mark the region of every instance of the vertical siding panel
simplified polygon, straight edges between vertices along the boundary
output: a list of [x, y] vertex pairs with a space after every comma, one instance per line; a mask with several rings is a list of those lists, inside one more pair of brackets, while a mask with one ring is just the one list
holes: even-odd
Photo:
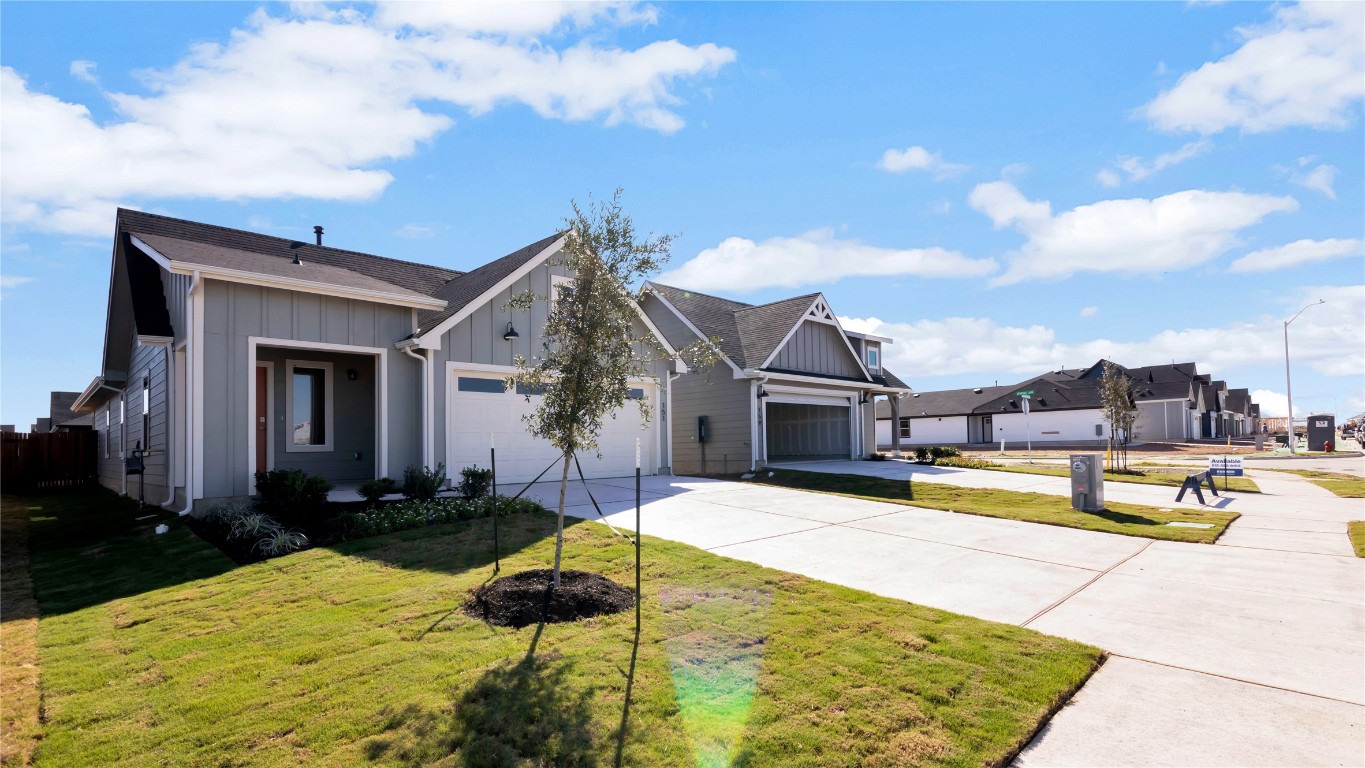
[[266, 306], [266, 336], [273, 338], [292, 338], [293, 328], [293, 314], [292, 293], [276, 289], [264, 289], [263, 300]]
[[373, 305], [363, 302], [352, 302], [350, 319], [352, 328], [351, 335], [353, 344], [365, 346], [378, 346], [375, 330], [377, 322]]
[[334, 297], [323, 297], [322, 333], [321, 339], [327, 343], [346, 344], [350, 343], [348, 306], [351, 302], [346, 299]]
[[322, 297], [313, 295], [299, 293], [295, 295], [295, 302], [298, 320], [296, 331], [298, 339], [309, 341], [323, 341], [322, 334]]

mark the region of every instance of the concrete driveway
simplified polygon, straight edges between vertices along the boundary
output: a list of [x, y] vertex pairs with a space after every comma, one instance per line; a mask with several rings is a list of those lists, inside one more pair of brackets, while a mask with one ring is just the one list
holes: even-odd
[[[688, 478], [645, 477], [641, 528], [647, 534], [687, 543], [721, 554], [904, 600], [1030, 628], [1099, 645], [1111, 653], [1111, 659], [1020, 756], [1019, 765], [1365, 765], [1365, 561], [1335, 551], [1326, 539], [1305, 543], [1301, 534], [1318, 533], [1346, 540], [1342, 521], [1361, 508], [1290, 485], [1245, 504], [1251, 493], [1228, 501], [1244, 515], [1222, 539], [1245, 534], [1245, 542], [1213, 546], [1164, 542], [765, 487]], [[613, 526], [634, 529], [633, 479], [591, 481], [589, 487]], [[1004, 487], [1062, 479], [980, 471], [954, 477], [957, 483], [998, 483]], [[839, 462], [800, 468], [909, 474], [918, 468], [898, 462]], [[582, 484], [572, 485], [566, 513], [597, 520]], [[549, 504], [557, 503], [557, 487], [545, 483], [530, 492]], [[1138, 494], [1170, 493], [1170, 488], [1139, 486]]]

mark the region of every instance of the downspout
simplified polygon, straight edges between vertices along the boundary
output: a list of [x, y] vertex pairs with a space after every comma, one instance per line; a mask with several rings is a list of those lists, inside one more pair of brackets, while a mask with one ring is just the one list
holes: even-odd
[[429, 397], [430, 393], [428, 383], [430, 360], [425, 354], [418, 354], [413, 351], [415, 343], [401, 343], [400, 349], [407, 355], [421, 362], [421, 380], [422, 394], [420, 400], [422, 404], [422, 411], [420, 420], [422, 435], [422, 460], [424, 469], [430, 465], [429, 425], [430, 409]]
[[673, 422], [674, 418], [672, 394], [674, 383], [683, 373], [669, 373], [666, 382], [665, 400], [666, 416], [664, 420], [665, 438], [670, 472], [670, 476], [674, 476], [675, 461], [673, 439]]
[[166, 454], [167, 459], [166, 466], [167, 496], [159, 504], [163, 509], [168, 508], [174, 502], [175, 490], [175, 454], [173, 442], [171, 438], [173, 427], [171, 423], [174, 412], [174, 384], [175, 380], [172, 344], [166, 344], [164, 348], [166, 369], [165, 430], [167, 447]]
[[[194, 471], [195, 463], [189, 458], [194, 450], [194, 412], [191, 406], [198, 400], [196, 393], [199, 382], [194, 378], [195, 362], [200, 353], [193, 341], [194, 306], [197, 301], [196, 294], [201, 288], [200, 272], [196, 270], [192, 274], [191, 282], [187, 292], [187, 300], [185, 309], [186, 327], [185, 337], [186, 359], [186, 402], [183, 409], [185, 423], [181, 425], [184, 436], [183, 448], [185, 467], [185, 502], [183, 507], [175, 511], [181, 516], [187, 515], [192, 511], [194, 499]], [[172, 472], [170, 482], [174, 488], [174, 476]], [[173, 381], [168, 390], [173, 389]]]

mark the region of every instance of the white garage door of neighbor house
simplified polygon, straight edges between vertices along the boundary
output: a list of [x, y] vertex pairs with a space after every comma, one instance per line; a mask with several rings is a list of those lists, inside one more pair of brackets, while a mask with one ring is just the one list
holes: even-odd
[[[521, 416], [531, 413], [538, 404], [539, 396], [531, 393], [529, 403], [525, 395], [503, 388], [502, 378], [492, 373], [454, 371], [450, 385], [447, 473], [457, 483], [461, 468], [470, 466], [489, 467], [490, 432], [496, 436], [498, 483], [530, 482], [558, 457], [558, 450], [546, 441], [529, 435]], [[632, 401], [605, 418], [599, 440], [600, 458], [591, 452], [583, 452], [577, 457], [587, 478], [627, 477], [634, 475], [636, 438], [640, 440], [642, 473], [654, 474], [657, 419], [653, 417], [643, 430], [638, 404]], [[645, 397], [653, 408], [654, 386], [641, 384], [632, 389], [632, 396]], [[542, 481], [558, 481], [562, 470], [558, 465], [543, 476]], [[577, 471], [571, 466], [570, 479], [577, 479]]]

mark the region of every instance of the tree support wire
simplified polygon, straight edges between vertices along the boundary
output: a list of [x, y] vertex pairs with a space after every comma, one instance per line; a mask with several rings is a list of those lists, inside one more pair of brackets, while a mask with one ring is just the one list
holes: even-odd
[[[581, 469], [577, 456], [574, 453], [573, 458], [580, 479], [594, 508], [604, 524], [615, 534], [632, 542], [636, 541], [616, 529], [607, 521], [605, 515], [593, 496]], [[532, 486], [539, 482], [543, 476], [564, 458], [562, 456], [555, 459], [534, 479], [528, 483], [512, 497], [513, 502], [519, 498]]]

